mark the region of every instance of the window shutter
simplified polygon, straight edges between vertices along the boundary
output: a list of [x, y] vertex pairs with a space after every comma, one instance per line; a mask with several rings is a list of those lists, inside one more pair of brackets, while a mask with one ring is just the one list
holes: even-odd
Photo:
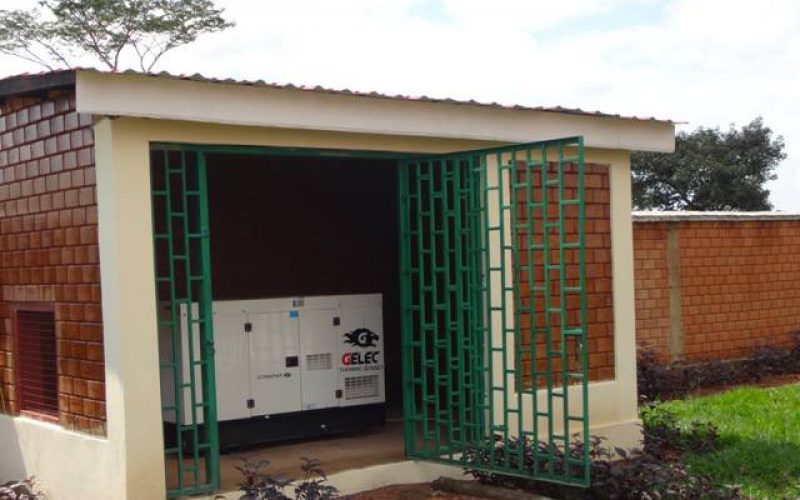
[[55, 321], [53, 312], [43, 311], [17, 310], [17, 379], [20, 410], [55, 416], [59, 415], [56, 347]]

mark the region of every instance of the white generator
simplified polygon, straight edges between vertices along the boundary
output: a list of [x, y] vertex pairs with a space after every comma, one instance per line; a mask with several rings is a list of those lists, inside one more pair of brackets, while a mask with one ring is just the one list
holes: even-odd
[[[358, 430], [385, 422], [385, 403], [382, 298], [381, 294], [278, 298], [213, 302], [217, 409], [221, 445], [226, 448], [259, 442], [291, 439]], [[187, 310], [184, 305], [181, 309], [181, 344], [184, 378], [189, 380]], [[162, 386], [162, 399], [168, 406], [175, 400], [174, 383], [168, 375]], [[191, 422], [189, 391], [183, 393], [184, 422]], [[194, 331], [195, 359], [199, 359], [199, 331]], [[200, 380], [200, 366], [195, 371], [195, 379]], [[169, 342], [169, 335], [162, 335], [162, 342]]]

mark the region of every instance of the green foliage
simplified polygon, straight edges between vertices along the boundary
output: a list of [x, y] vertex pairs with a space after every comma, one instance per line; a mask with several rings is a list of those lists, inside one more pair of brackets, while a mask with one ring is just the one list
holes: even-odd
[[730, 386], [758, 382], [765, 377], [800, 373], [800, 332], [794, 332], [794, 345], [789, 348], [771, 347], [758, 348], [748, 357], [740, 359], [724, 361], [713, 360], [708, 362], [689, 364], [682, 362], [677, 362], [667, 365], [659, 361], [654, 353], [645, 349], [639, 349], [637, 353], [637, 382], [639, 399], [643, 402], [672, 399], [683, 397], [698, 389]]
[[[737, 499], [742, 498], [737, 489], [716, 484], [710, 476], [694, 474], [686, 465], [649, 453], [647, 449], [627, 451], [622, 449], [611, 449], [603, 445], [603, 438], [591, 437], [589, 453], [591, 460], [591, 486], [586, 489], [552, 483], [490, 473], [468, 467], [466, 472], [472, 475], [482, 483], [525, 491], [549, 497], [567, 499], [632, 500], [670, 498], [715, 499]], [[541, 467], [553, 466], [559, 472], [565, 467], [566, 458], [579, 459], [583, 452], [583, 443], [573, 442], [565, 453], [560, 450], [550, 450], [545, 443], [534, 444], [530, 439], [520, 441], [512, 440], [506, 445], [512, 448], [508, 460], [517, 460], [519, 446], [523, 447], [524, 467], [532, 471], [535, 466], [534, 453], [552, 455], [553, 464], [538, 462]], [[482, 447], [468, 450], [464, 457], [472, 463], [486, 467], [492, 462], [490, 453], [494, 452], [494, 463], [504, 465], [504, 443], [494, 447]]]
[[664, 407], [657, 404], [650, 404], [643, 407], [640, 411], [643, 426], [644, 448], [646, 453], [663, 460], [675, 460], [685, 453], [706, 453], [717, 449], [719, 437], [717, 428], [712, 423], [696, 421], [682, 422], [671, 412]]
[[136, 55], [141, 71], [150, 71], [165, 53], [175, 48], [193, 42], [201, 34], [221, 31], [233, 25], [222, 17], [223, 10], [215, 7], [212, 0], [39, 0], [39, 7], [31, 10], [0, 10], [0, 52], [16, 56], [52, 69], [57, 66], [71, 67], [69, 61], [76, 53], [91, 54], [110, 70], [117, 70], [124, 52], [127, 48]]
[[691, 133], [681, 132], [676, 136], [675, 152], [671, 154], [641, 152], [632, 154], [631, 160], [633, 179], [633, 203], [637, 209], [688, 210], [708, 211], [717, 210], [750, 211], [771, 209], [768, 190], [763, 186], [767, 181], [776, 179], [773, 170], [785, 157], [783, 137], [773, 138], [771, 128], [764, 126], [762, 118], [757, 118], [740, 130], [731, 127], [726, 133], [718, 129], [700, 128]]
[[689, 451], [681, 459], [691, 466], [693, 471], [713, 476], [716, 480], [731, 484], [738, 484], [745, 495], [755, 498], [800, 498], [800, 490], [800, 384], [773, 388], [744, 387], [709, 396], [691, 398], [661, 403], [661, 407], [675, 416], [678, 425], [685, 427], [694, 421], [713, 421], [719, 435], [717, 447], [709, 453]]

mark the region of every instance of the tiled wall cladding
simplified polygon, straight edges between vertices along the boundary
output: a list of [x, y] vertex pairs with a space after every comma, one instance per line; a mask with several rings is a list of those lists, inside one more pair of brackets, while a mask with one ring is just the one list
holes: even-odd
[[52, 303], [55, 311], [57, 343], [60, 423], [67, 428], [93, 434], [105, 434], [105, 399], [104, 366], [95, 188], [94, 142], [90, 116], [76, 114], [74, 95], [65, 94], [41, 99], [8, 99], [0, 110], [0, 297], [0, 386], [2, 393], [0, 412], [18, 413], [14, 371], [14, 306], [25, 302]]

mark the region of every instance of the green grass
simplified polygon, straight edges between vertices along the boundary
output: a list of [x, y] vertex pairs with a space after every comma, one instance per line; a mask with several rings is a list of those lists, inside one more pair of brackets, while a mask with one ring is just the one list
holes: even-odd
[[774, 388], [739, 388], [715, 395], [691, 398], [667, 402], [660, 405], [677, 416], [682, 425], [687, 425], [692, 421], [710, 422], [718, 427], [720, 435], [720, 446], [716, 451], [700, 455], [688, 454], [682, 460], [691, 465], [693, 472], [711, 475], [719, 483], [740, 485], [743, 494], [756, 498], [800, 498], [800, 384]]

